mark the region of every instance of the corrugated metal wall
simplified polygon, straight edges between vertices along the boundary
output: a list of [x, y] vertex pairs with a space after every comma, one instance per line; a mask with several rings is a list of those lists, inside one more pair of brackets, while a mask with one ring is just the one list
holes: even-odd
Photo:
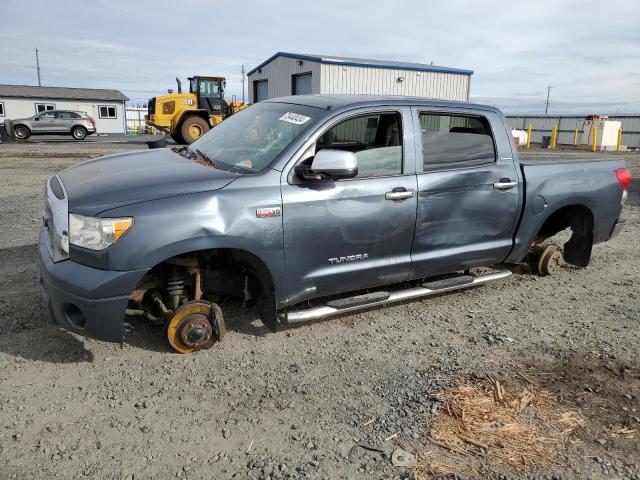
[[[555, 116], [533, 115], [528, 116], [507, 116], [509, 127], [517, 129], [526, 130], [530, 123], [532, 126], [532, 143], [540, 143], [543, 136], [550, 136], [553, 125], [558, 125], [558, 144], [572, 144], [574, 128], [578, 128], [580, 134], [583, 130], [585, 119], [585, 115], [559, 115]], [[640, 147], [640, 114], [635, 115], [609, 115], [609, 120], [614, 120], [621, 121], [623, 134], [622, 137], [622, 144], [631, 147]], [[579, 144], [582, 139], [580, 137]]]
[[312, 91], [317, 94], [320, 90], [320, 63], [305, 60], [299, 66], [299, 60], [286, 57], [277, 57], [271, 62], [263, 67], [259, 73], [257, 71], [248, 77], [248, 83], [249, 103], [254, 103], [253, 94], [254, 94], [253, 81], [257, 80], [268, 79], [268, 98], [287, 96], [292, 94], [292, 75], [301, 73], [312, 72]]
[[[305, 60], [299, 65], [300, 60], [284, 57], [277, 58], [248, 77], [249, 83], [249, 102], [253, 104], [253, 81], [268, 79], [268, 98], [292, 95], [292, 75], [307, 72], [312, 72], [312, 92], [326, 94], [353, 94], [404, 95], [462, 101], [468, 101], [470, 88], [470, 75], [450, 73], [352, 66], [328, 64]], [[401, 83], [397, 80], [401, 77], [405, 78]]]
[[[436, 98], [450, 100], [467, 101], [469, 97], [470, 75], [448, 73], [382, 68], [347, 66], [335, 64], [321, 64], [321, 76], [320, 93], [327, 94], [356, 94], [401, 95]], [[401, 83], [397, 80], [401, 77], [405, 78]]]

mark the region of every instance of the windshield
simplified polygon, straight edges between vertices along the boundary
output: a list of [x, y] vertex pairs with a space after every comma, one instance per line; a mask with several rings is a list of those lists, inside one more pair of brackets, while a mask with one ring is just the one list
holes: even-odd
[[258, 103], [231, 116], [189, 146], [189, 150], [207, 158], [215, 166], [233, 167], [250, 172], [258, 172], [267, 167], [292, 141], [313, 124], [322, 113], [320, 109], [298, 105], [271, 103]]

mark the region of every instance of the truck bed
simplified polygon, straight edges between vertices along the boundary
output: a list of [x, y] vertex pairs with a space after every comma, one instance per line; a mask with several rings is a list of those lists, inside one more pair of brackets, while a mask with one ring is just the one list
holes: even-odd
[[550, 213], [572, 205], [583, 205], [593, 213], [593, 242], [597, 243], [607, 240], [613, 227], [620, 216], [622, 191], [616, 177], [616, 169], [625, 168], [625, 161], [618, 156], [606, 155], [595, 157], [589, 157], [584, 152], [568, 152], [573, 155], [538, 155], [524, 154], [525, 161], [520, 161], [520, 168], [525, 191], [522, 211], [510, 259], [516, 261], [524, 257], [536, 234]]

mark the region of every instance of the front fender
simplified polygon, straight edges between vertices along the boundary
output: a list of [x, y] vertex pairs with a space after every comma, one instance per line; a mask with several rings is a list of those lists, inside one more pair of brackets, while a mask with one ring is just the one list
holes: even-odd
[[194, 251], [227, 248], [243, 250], [255, 255], [266, 265], [273, 279], [277, 299], [279, 303], [286, 298], [282, 226], [281, 217], [257, 218], [255, 208], [280, 205], [279, 186], [254, 188], [234, 187], [230, 185], [223, 190], [193, 194], [156, 200], [114, 209], [102, 213], [107, 217], [130, 216], [134, 217], [134, 227], [108, 250], [108, 264], [110, 270], [131, 270], [152, 267], [172, 257]]

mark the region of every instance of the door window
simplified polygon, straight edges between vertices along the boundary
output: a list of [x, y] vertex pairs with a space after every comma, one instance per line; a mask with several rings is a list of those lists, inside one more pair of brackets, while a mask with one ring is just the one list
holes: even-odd
[[55, 114], [52, 112], [46, 112], [48, 113], [44, 113], [37, 116], [38, 119], [43, 120], [51, 120], [55, 118]]
[[496, 153], [493, 138], [488, 120], [483, 117], [467, 115], [455, 115], [423, 112], [419, 114], [421, 128], [423, 161], [423, 170], [428, 171], [458, 168], [466, 168], [480, 166], [495, 163]]
[[56, 112], [55, 117], [58, 119], [68, 120], [80, 118], [81, 117], [77, 114], [73, 112]]
[[222, 90], [220, 81], [216, 80], [200, 80], [199, 85], [199, 94], [201, 97], [216, 98], [222, 98]]
[[403, 157], [401, 118], [400, 113], [383, 113], [365, 115], [351, 118], [340, 123], [333, 127], [321, 136], [316, 143], [316, 152], [323, 149], [332, 149], [347, 150], [354, 153], [358, 162], [358, 178], [387, 176], [401, 174]]

